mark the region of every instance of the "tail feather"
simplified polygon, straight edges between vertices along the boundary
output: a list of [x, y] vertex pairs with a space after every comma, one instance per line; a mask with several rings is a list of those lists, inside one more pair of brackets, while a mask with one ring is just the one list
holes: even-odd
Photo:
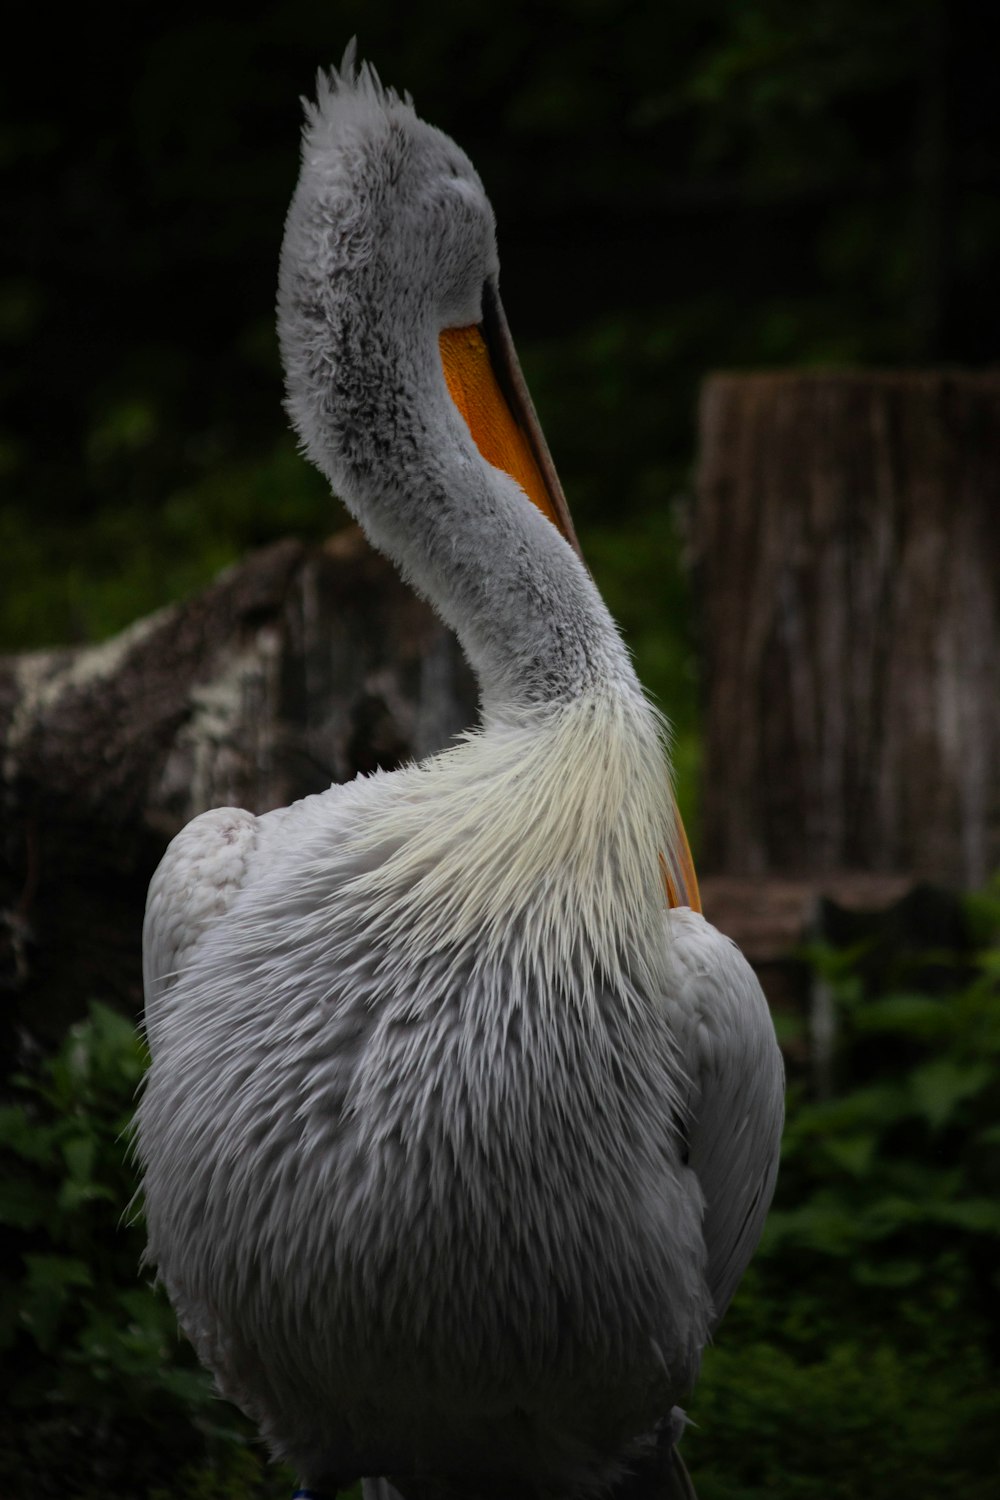
[[363, 1500], [404, 1500], [399, 1491], [384, 1477], [366, 1478], [362, 1480], [362, 1494]]
[[[697, 1500], [697, 1494], [678, 1445], [688, 1422], [683, 1409], [675, 1406], [662, 1422], [641, 1454], [633, 1458], [629, 1471], [621, 1476], [608, 1490], [607, 1500]], [[426, 1477], [367, 1478], [362, 1481], [362, 1500], [480, 1500], [487, 1495], [493, 1500], [502, 1492], [483, 1475], [479, 1483], [472, 1479], [467, 1486], [455, 1480], [437, 1480]], [[567, 1492], [562, 1500], [578, 1500], [577, 1494]]]
[[697, 1500], [696, 1492], [689, 1473], [678, 1447], [674, 1444], [671, 1448], [670, 1470], [663, 1500]]
[[[653, 1460], [615, 1487], [609, 1500], [697, 1500], [696, 1492], [685, 1463], [676, 1444], [671, 1442], [665, 1453], [661, 1447]], [[387, 1478], [367, 1478], [362, 1481], [362, 1500], [409, 1500]], [[471, 1491], [468, 1500], [473, 1500]], [[574, 1500], [570, 1495], [565, 1500]]]

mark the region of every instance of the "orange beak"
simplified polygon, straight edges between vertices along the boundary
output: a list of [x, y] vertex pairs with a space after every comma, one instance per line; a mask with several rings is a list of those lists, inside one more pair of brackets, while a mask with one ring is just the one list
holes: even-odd
[[[484, 289], [483, 323], [463, 328], [444, 330], [438, 337], [447, 388], [485, 461], [512, 477], [536, 507], [548, 518], [583, 560], [568, 506], [525, 382], [496, 287], [489, 281]], [[701, 912], [699, 888], [686, 833], [675, 802], [677, 848], [672, 856], [662, 851], [659, 857], [667, 900], [671, 907], [686, 905]]]
[[486, 461], [510, 475], [583, 559], [564, 494], [520, 368], [499, 295], [492, 283], [484, 288], [483, 323], [463, 328], [445, 330], [438, 336], [447, 389]]

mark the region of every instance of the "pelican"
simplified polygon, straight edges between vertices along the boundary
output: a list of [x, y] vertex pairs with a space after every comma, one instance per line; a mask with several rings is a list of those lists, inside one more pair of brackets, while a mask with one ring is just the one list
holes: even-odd
[[145, 1018], [152, 1061], [136, 1117], [149, 1255], [201, 1360], [310, 1493], [332, 1495], [363, 1476], [368, 1496], [557, 1497], [690, 1492], [676, 1448], [702, 1354], [756, 1246], [772, 1193], [782, 1120], [782, 1066], [765, 1000], [748, 963], [701, 915], [693, 866], [670, 786], [664, 721], [645, 698], [621, 638], [579, 554], [568, 509], [520, 374], [500, 302], [494, 214], [470, 159], [348, 51], [306, 108], [301, 170], [281, 250], [278, 320], [290, 415], [306, 451], [378, 546], [455, 631], [480, 683], [480, 727], [425, 762], [363, 777], [259, 817], [230, 807], [199, 815], [171, 843], [150, 885], [144, 931]]

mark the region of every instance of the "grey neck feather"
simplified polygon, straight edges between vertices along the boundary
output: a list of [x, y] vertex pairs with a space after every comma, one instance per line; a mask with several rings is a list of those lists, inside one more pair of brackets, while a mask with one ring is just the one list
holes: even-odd
[[325, 474], [371, 538], [455, 631], [479, 679], [485, 715], [504, 717], [519, 709], [566, 700], [603, 687], [640, 691], [618, 632], [587, 571], [569, 545], [512, 480], [483, 461], [445, 386], [436, 330], [416, 298], [390, 297], [378, 264], [356, 268], [350, 277], [318, 277], [308, 224], [297, 222], [294, 201], [286, 234], [279, 298], [279, 327], [287, 376], [289, 409], [309, 456]]

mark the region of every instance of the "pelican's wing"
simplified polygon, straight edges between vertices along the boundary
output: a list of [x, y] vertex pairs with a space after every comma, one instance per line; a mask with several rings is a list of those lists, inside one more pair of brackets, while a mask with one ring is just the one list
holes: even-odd
[[154, 875], [148, 892], [143, 933], [143, 972], [147, 1026], [155, 1020], [158, 1004], [170, 991], [179, 972], [188, 964], [203, 934], [226, 912], [243, 882], [256, 840], [257, 819], [250, 813], [239, 808], [220, 808], [205, 813], [191, 821], [172, 841]]
[[708, 1258], [708, 1281], [714, 1304], [716, 1325], [722, 1318], [760, 1238], [775, 1185], [783, 1120], [784, 1069], [767, 1003], [754, 972], [736, 946], [694, 912], [681, 908], [667, 914], [672, 985], [669, 1004], [690, 1084], [688, 1138], [689, 1164], [697, 1175], [705, 1198], [704, 1232]]

